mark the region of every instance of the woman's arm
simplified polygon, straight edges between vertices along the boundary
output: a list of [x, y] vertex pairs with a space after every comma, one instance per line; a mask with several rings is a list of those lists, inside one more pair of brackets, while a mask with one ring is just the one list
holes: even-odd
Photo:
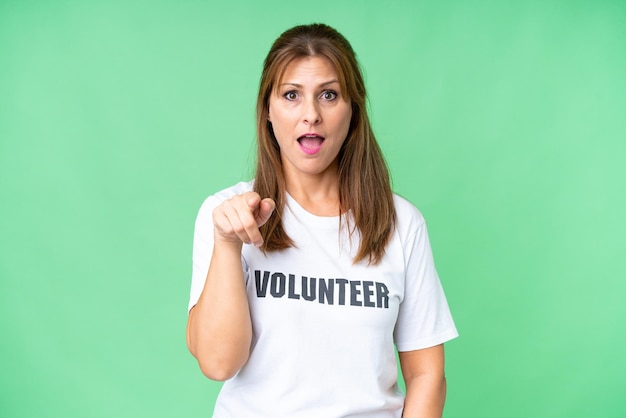
[[406, 396], [402, 418], [441, 418], [445, 401], [446, 391], [446, 382], [444, 372], [444, 352], [443, 343], [436, 346], [424, 349], [399, 353], [400, 364], [406, 386]]
[[227, 200], [213, 211], [214, 234], [215, 238], [211, 260], [204, 288], [196, 305], [190, 310], [187, 327], [187, 346], [197, 360], [203, 373], [211, 379], [222, 381], [232, 377], [248, 360], [252, 335], [252, 329], [241, 259], [242, 243], [262, 244], [262, 239], [258, 227], [267, 221], [274, 209], [274, 202], [270, 199], [261, 200], [259, 194], [249, 192]]

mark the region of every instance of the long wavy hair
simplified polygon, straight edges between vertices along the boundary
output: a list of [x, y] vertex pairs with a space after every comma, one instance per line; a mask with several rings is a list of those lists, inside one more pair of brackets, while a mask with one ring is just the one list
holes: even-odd
[[294, 27], [282, 33], [272, 46], [264, 62], [257, 102], [257, 163], [254, 190], [264, 198], [271, 197], [276, 201], [276, 209], [270, 219], [260, 228], [264, 243], [262, 249], [266, 251], [278, 251], [295, 245], [284, 229], [281, 221], [286, 199], [286, 186], [279, 147], [268, 119], [270, 96], [281, 79], [287, 66], [294, 60], [306, 57], [321, 57], [331, 62], [337, 72], [342, 95], [352, 103], [352, 117], [348, 134], [338, 155], [340, 208], [352, 212], [348, 218], [350, 237], [358, 230], [359, 238], [359, 248], [352, 262], [356, 263], [365, 260], [370, 264], [378, 264], [385, 254], [385, 249], [396, 223], [396, 217], [388, 169], [371, 127], [366, 106], [366, 90], [361, 71], [354, 52], [350, 44], [338, 31], [324, 24], [311, 24]]

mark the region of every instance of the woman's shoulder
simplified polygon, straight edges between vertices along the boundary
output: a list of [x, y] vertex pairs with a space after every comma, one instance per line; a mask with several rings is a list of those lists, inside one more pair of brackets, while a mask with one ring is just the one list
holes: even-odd
[[240, 182], [234, 185], [219, 191], [215, 193], [208, 198], [215, 198], [222, 201], [232, 198], [234, 196], [248, 192], [253, 190], [254, 180], [244, 182]]
[[234, 185], [221, 190], [207, 197], [204, 201], [201, 206], [201, 211], [206, 210], [210, 210], [210, 211], [223, 202], [233, 197], [253, 190], [254, 180], [244, 182], [240, 182]]
[[397, 220], [398, 229], [406, 231], [414, 231], [425, 225], [425, 218], [417, 207], [407, 199], [399, 195], [394, 193], [393, 197]]

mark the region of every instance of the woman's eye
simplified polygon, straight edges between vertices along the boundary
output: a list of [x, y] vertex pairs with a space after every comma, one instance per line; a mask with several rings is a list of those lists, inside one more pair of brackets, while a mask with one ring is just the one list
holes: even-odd
[[294, 91], [290, 91], [286, 93], [285, 92], [284, 96], [286, 99], [291, 101], [296, 100], [298, 96], [296, 92]]
[[338, 96], [338, 95], [335, 91], [331, 90], [327, 90], [322, 93], [322, 98], [325, 100], [330, 101], [335, 100]]

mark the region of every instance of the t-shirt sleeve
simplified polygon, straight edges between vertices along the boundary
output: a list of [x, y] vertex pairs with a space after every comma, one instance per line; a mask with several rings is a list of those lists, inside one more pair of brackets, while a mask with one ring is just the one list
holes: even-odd
[[435, 267], [431, 248], [425, 223], [422, 217], [413, 232], [404, 244], [405, 260], [405, 282], [404, 297], [400, 305], [398, 318], [394, 332], [394, 337], [398, 351], [409, 351], [431, 347], [445, 342], [458, 336], [440, 280]]
[[[252, 190], [253, 182], [242, 182], [221, 191], [205, 199], [198, 212], [195, 223], [194, 232], [192, 258], [192, 280], [188, 308], [188, 312], [197, 303], [203, 290], [213, 251], [214, 241], [213, 211], [225, 200], [248, 191]], [[242, 264], [244, 275], [244, 279], [248, 281], [246, 264], [245, 259], [242, 254]]]

